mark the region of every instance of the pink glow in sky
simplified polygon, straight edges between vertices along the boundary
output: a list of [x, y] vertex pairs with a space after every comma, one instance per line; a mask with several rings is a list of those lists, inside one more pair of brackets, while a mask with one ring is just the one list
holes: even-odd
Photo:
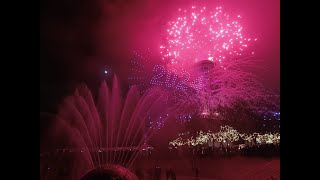
[[[51, 2], [54, 4], [48, 4], [49, 11], [41, 18], [42, 26], [41, 24], [42, 49], [45, 49], [43, 60], [48, 61], [41, 71], [46, 75], [41, 77], [64, 79], [70, 78], [70, 81], [82, 79], [86, 79], [91, 76], [94, 80], [100, 77], [101, 67], [112, 67], [112, 71], [119, 75], [119, 79], [126, 79], [131, 68], [129, 55], [130, 50], [137, 49], [143, 50], [149, 48], [153, 51], [158, 52], [153, 54], [160, 54], [160, 46], [165, 45], [163, 39], [163, 30], [167, 22], [172, 21], [176, 21], [178, 8], [187, 9], [197, 2], [202, 2], [199, 7], [203, 6], [214, 11], [214, 8], [222, 6], [222, 11], [236, 18], [243, 28], [241, 31], [244, 38], [258, 38], [252, 48], [248, 46], [247, 51], [249, 52], [254, 51], [254, 58], [259, 60], [258, 64], [263, 70], [254, 70], [257, 75], [262, 78], [266, 85], [270, 87], [279, 88], [280, 84], [280, 0], [133, 0], [111, 1], [93, 1], [73, 4], [60, 0]], [[153, 58], [155, 64], [161, 62], [161, 57], [154, 56]], [[51, 70], [54, 64], [60, 72], [62, 78], [57, 75], [56, 70]], [[209, 58], [205, 55], [199, 55], [199, 58]], [[237, 19], [237, 15], [241, 15], [242, 19]], [[69, 15], [65, 18], [63, 14]]]

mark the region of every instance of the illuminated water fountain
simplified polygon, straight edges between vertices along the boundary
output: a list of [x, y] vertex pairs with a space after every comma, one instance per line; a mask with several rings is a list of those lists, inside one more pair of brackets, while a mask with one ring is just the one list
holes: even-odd
[[156, 89], [152, 89], [141, 96], [139, 91], [134, 87], [130, 88], [125, 99], [121, 97], [118, 81], [115, 76], [111, 90], [104, 81], [99, 90], [97, 101], [95, 101], [91, 91], [84, 84], [77, 88], [74, 94], [65, 98], [58, 111], [57, 115], [50, 115], [51, 125], [41, 139], [40, 153], [40, 175], [41, 179], [81, 179], [85, 180], [90, 179], [98, 179], [102, 177], [118, 177], [124, 179], [136, 179], [136, 176], [129, 170], [133, 168], [135, 160], [140, 153], [153, 148], [145, 144], [152, 135], [152, 128], [146, 128], [146, 115], [159, 112], [164, 109], [162, 97], [155, 93]]

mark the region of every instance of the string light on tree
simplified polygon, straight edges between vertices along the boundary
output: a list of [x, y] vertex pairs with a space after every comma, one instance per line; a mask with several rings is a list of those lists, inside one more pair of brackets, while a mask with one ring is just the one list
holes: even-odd
[[189, 138], [178, 137], [178, 138], [170, 142], [169, 143], [170, 146], [182, 146], [186, 145], [191, 146], [195, 146], [200, 145], [207, 144], [211, 141], [215, 140], [218, 142], [235, 142], [240, 140], [240, 138], [244, 140], [249, 143], [254, 142], [255, 138], [259, 144], [273, 144], [271, 143], [279, 144], [280, 142], [280, 133], [267, 133], [263, 134], [257, 133], [247, 134], [243, 133], [243, 134], [240, 133], [232, 127], [230, 126], [221, 126], [220, 131], [216, 133], [209, 131], [206, 134], [202, 131], [199, 132], [195, 138], [192, 136]]

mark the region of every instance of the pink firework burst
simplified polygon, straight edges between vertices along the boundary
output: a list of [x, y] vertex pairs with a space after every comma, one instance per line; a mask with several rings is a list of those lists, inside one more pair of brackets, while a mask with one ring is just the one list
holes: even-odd
[[165, 27], [164, 38], [164, 44], [160, 46], [160, 52], [164, 61], [173, 65], [183, 66], [195, 62], [202, 60], [210, 60], [220, 64], [223, 68], [223, 62], [243, 57], [249, 54], [251, 55], [255, 52], [248, 52], [248, 48], [253, 42], [257, 40], [256, 38], [246, 38], [243, 34], [243, 28], [240, 22], [241, 16], [239, 15], [233, 17], [222, 11], [222, 7], [216, 7], [212, 12], [210, 8], [193, 6], [188, 9], [178, 9], [177, 18], [173, 21], [168, 22]]

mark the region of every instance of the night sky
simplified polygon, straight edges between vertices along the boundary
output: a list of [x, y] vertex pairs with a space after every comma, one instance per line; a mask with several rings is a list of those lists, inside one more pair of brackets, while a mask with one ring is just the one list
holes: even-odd
[[[96, 88], [100, 81], [105, 77], [104, 73], [105, 68], [118, 75], [124, 86], [129, 73], [129, 50], [150, 48], [151, 49], [159, 49], [161, 27], [167, 18], [178, 9], [190, 5], [194, 0], [75, 0], [43, 0], [41, 3], [40, 16], [40, 111], [54, 111], [57, 105], [66, 94], [72, 93], [75, 86], [81, 82], [86, 82], [91, 88]], [[249, 32], [260, 40], [256, 43], [256, 59], [261, 60], [259, 65], [264, 69], [255, 71], [268, 88], [279, 89], [280, 83], [280, 0], [221, 0], [219, 1], [209, 1], [214, 7], [219, 5], [242, 15], [244, 31]]]

